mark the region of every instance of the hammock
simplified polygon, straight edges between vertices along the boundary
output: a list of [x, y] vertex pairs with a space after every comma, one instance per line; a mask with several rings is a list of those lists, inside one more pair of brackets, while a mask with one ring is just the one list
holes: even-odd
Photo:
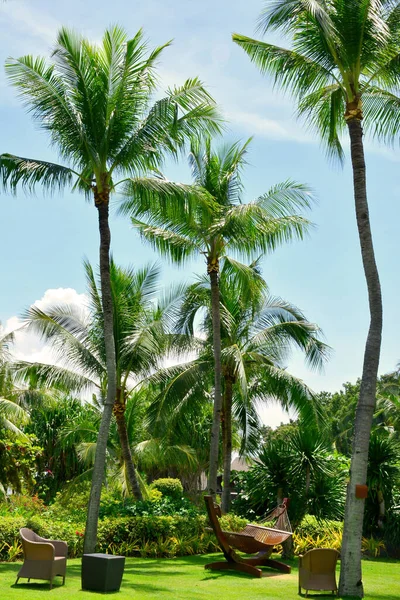
[[[287, 514], [287, 500], [275, 509], [263, 521], [275, 521], [275, 527], [248, 524], [241, 532], [222, 531], [219, 521], [221, 511], [219, 506], [215, 505], [211, 496], [205, 496], [205, 501], [210, 523], [227, 562], [218, 562], [207, 564], [204, 568], [222, 570], [228, 569], [241, 571], [256, 577], [261, 577], [261, 570], [257, 566], [268, 566], [285, 573], [290, 573], [290, 566], [270, 558], [274, 545], [281, 544], [292, 535], [290, 523]], [[235, 550], [241, 551], [247, 554], [258, 554], [250, 558], [245, 558], [238, 555]]]
[[248, 553], [266, 551], [269, 546], [272, 553], [273, 546], [281, 544], [289, 538], [292, 534], [292, 530], [287, 511], [288, 500], [286, 498], [282, 504], [278, 506], [266, 516], [261, 522], [274, 522], [273, 527], [251, 524], [247, 524], [244, 529], [239, 532], [232, 532], [224, 531], [222, 532], [230, 544], [240, 551]]

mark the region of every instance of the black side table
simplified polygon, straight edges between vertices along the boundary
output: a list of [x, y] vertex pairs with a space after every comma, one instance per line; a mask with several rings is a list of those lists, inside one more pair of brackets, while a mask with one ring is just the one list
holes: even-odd
[[81, 573], [82, 589], [87, 590], [101, 592], [110, 592], [119, 591], [124, 570], [125, 560], [125, 556], [116, 556], [108, 554], [95, 553], [93, 554], [84, 554], [82, 558], [82, 569]]

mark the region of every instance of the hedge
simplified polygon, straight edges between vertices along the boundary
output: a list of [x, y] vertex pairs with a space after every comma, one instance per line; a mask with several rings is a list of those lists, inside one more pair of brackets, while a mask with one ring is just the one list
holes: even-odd
[[[214, 535], [205, 529], [208, 525], [205, 514], [190, 518], [179, 516], [152, 516], [109, 518], [99, 521], [98, 536], [98, 552], [120, 553], [129, 556], [169, 556], [206, 553], [219, 550]], [[83, 551], [84, 530], [81, 524], [77, 525], [65, 522], [49, 521], [39, 516], [29, 518], [8, 516], [0, 517], [0, 560], [14, 560], [21, 557], [22, 553], [19, 536], [19, 529], [25, 526], [32, 529], [41, 536], [51, 539], [62, 539], [68, 543], [70, 558], [81, 556]], [[239, 530], [245, 526], [245, 520], [229, 515], [222, 518], [222, 526], [231, 530]]]

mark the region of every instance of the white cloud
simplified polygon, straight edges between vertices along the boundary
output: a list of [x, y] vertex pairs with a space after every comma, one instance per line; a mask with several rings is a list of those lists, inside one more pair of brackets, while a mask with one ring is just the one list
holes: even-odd
[[[55, 358], [50, 344], [44, 343], [38, 335], [28, 331], [24, 328], [22, 319], [16, 316], [12, 316], [6, 322], [2, 329], [4, 333], [15, 331], [15, 341], [12, 348], [13, 356], [18, 360], [33, 362], [53, 363]], [[56, 289], [48, 289], [44, 294], [42, 298], [35, 301], [32, 305], [42, 310], [45, 310], [54, 305], [62, 305], [66, 304], [75, 305], [81, 312], [83, 317], [88, 314], [88, 297], [84, 294], [80, 294], [75, 290], [71, 288], [60, 288]]]
[[274, 429], [282, 423], [288, 423], [290, 420], [290, 418], [296, 418], [295, 413], [289, 413], [280, 406], [278, 402], [272, 402], [272, 401], [267, 404], [260, 404], [257, 408], [257, 412], [261, 421], [265, 425], [270, 427]]

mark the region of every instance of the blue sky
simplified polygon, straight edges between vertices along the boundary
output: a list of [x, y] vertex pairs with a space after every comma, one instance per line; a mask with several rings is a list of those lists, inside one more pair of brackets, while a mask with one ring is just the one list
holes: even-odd
[[[72, 26], [94, 40], [99, 40], [105, 27], [112, 23], [123, 24], [131, 36], [142, 26], [153, 47], [173, 38], [174, 44], [164, 52], [160, 65], [161, 88], [181, 83], [188, 77], [199, 76], [219, 103], [229, 123], [229, 139], [244, 139], [254, 134], [245, 175], [246, 196], [250, 200], [278, 182], [290, 178], [307, 183], [315, 189], [319, 199], [310, 216], [316, 227], [308, 240], [283, 247], [262, 261], [263, 273], [272, 293], [298, 305], [309, 318], [321, 326], [334, 353], [323, 374], [310, 373], [298, 355], [289, 363], [290, 369], [316, 389], [337, 390], [343, 382], [356, 379], [360, 374], [368, 320], [367, 294], [362, 269], [353, 205], [350, 162], [342, 169], [329, 164], [316, 139], [293, 117], [294, 107], [291, 99], [273, 91], [269, 80], [261, 76], [240, 48], [231, 43], [230, 35], [234, 31], [253, 36], [262, 4], [261, 0], [211, 1], [180, 0], [139, 2], [94, 0], [59, 2], [44, 0], [11, 0], [0, 4], [0, 61], [25, 54], [49, 54], [58, 26]], [[16, 197], [0, 196], [2, 220], [0, 246], [2, 285], [0, 319], [4, 324], [52, 289], [72, 288], [80, 294], [84, 292], [83, 255], [97, 264], [98, 240], [96, 210], [77, 194], [49, 197], [38, 196], [27, 198], [20, 192]], [[376, 253], [382, 281], [385, 319], [380, 373], [392, 370], [400, 359], [398, 315], [399, 278], [395, 266], [400, 249], [398, 226], [400, 219], [399, 152], [376, 145], [367, 139], [368, 189]], [[0, 92], [1, 151], [57, 161], [44, 133], [39, 133], [0, 71]], [[113, 254], [118, 263], [140, 265], [157, 257], [138, 238], [126, 219], [112, 217]], [[200, 261], [188, 265], [182, 270], [166, 265], [164, 272], [164, 283], [192, 276], [193, 271], [201, 271], [204, 265]], [[183, 163], [166, 168], [167, 177], [188, 182], [190, 173]]]

